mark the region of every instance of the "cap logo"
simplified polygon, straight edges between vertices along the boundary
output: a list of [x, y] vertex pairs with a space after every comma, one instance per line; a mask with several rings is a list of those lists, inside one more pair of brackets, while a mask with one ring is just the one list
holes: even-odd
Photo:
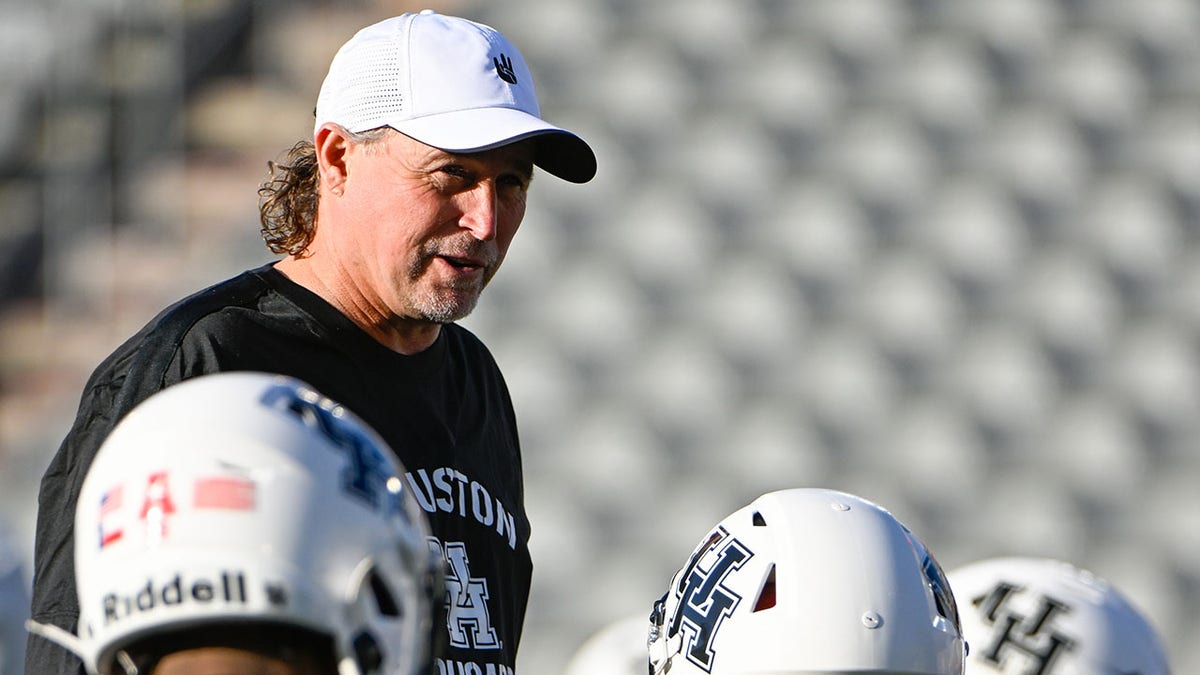
[[492, 60], [499, 78], [511, 84], [517, 84], [518, 80], [512, 66], [512, 60], [502, 53], [497, 57]]

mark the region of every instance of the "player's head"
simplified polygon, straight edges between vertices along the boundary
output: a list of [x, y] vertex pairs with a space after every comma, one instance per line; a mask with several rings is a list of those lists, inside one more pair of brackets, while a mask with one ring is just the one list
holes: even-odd
[[649, 658], [654, 675], [782, 673], [893, 673], [933, 675], [961, 675], [965, 651], [952, 592], [940, 568], [923, 543], [883, 508], [853, 495], [825, 489], [792, 489], [765, 494], [716, 525], [674, 579], [652, 614]]
[[645, 612], [613, 621], [588, 638], [576, 651], [567, 666], [566, 675], [647, 675], [647, 644], [648, 626]]
[[382, 440], [353, 414], [295, 379], [256, 373], [228, 373], [201, 377], [164, 389], [139, 405], [118, 424], [99, 450], [80, 489], [75, 522], [75, 565], [80, 613], [77, 637], [30, 626], [79, 653], [91, 673], [157, 673], [178, 665], [179, 654], [199, 649], [238, 650], [289, 665], [294, 673], [411, 675], [428, 667], [435, 611], [430, 598], [440, 599], [440, 564], [431, 552], [424, 516], [404, 485], [404, 472]]
[[966, 672], [971, 675], [1023, 675], [1028, 672], [1043, 675], [1166, 675], [1169, 671], [1166, 655], [1156, 631], [1120, 592], [1104, 580], [1069, 563], [1045, 558], [1009, 557], [979, 561], [954, 570], [948, 575], [959, 597], [965, 634], [971, 646]]

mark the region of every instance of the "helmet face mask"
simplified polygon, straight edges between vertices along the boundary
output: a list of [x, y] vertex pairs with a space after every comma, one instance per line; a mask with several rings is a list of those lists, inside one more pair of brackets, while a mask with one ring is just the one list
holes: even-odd
[[1046, 675], [1089, 675], [1093, 673], [1135, 673], [1139, 675], [1168, 675], [1168, 661], [1159, 636], [1147, 619], [1115, 588], [1104, 580], [1067, 562], [1050, 559], [1010, 557], [982, 560], [951, 571], [950, 577], [960, 596], [964, 630], [972, 646], [966, 669], [969, 675], [1016, 675], [1034, 671]]
[[80, 607], [79, 634], [75, 645], [91, 674], [111, 669], [126, 646], [198, 627], [257, 623], [293, 626], [330, 638], [340, 675], [421, 673], [428, 663], [434, 619], [433, 599], [441, 600], [441, 562], [431, 551], [425, 517], [406, 487], [403, 470], [386, 444], [356, 416], [295, 379], [256, 373], [225, 373], [188, 380], [153, 395], [123, 419], [102, 445], [83, 484], [77, 506], [75, 559]]
[[920, 673], [932, 675], [961, 675], [965, 650], [952, 594], [937, 563], [915, 536], [883, 509], [858, 497], [830, 490], [796, 489], [769, 493], [724, 519], [704, 538], [651, 612], [649, 659], [653, 675], [781, 673]]

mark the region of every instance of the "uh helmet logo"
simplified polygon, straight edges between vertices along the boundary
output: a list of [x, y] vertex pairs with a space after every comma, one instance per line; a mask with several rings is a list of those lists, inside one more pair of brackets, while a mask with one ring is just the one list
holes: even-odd
[[1027, 615], [1014, 610], [1010, 601], [1024, 590], [1021, 585], [1000, 581], [985, 594], [972, 598], [971, 602], [981, 613], [983, 622], [993, 628], [991, 639], [981, 645], [981, 654], [984, 661], [1002, 669], [1010, 657], [1025, 658], [1030, 667], [1029, 672], [1038, 675], [1049, 672], [1060, 656], [1074, 647], [1076, 641], [1055, 628], [1057, 617], [1071, 613], [1071, 605], [1047, 595], [1040, 595], [1035, 609]]
[[[743, 598], [724, 585], [725, 580], [734, 571], [742, 567], [755, 554], [723, 527], [718, 527], [694, 553], [680, 576], [674, 591], [679, 600], [667, 630], [668, 638], [682, 633], [686, 643], [686, 655], [688, 660], [706, 672], [711, 672], [716, 656], [716, 636], [724, 619], [731, 615]], [[664, 612], [665, 597], [656, 604], [655, 614]]]

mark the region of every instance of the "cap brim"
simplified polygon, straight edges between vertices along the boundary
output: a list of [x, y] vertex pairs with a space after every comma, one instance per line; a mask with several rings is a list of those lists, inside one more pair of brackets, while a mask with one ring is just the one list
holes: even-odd
[[484, 151], [530, 138], [536, 138], [534, 164], [551, 174], [573, 183], [586, 183], [594, 177], [597, 169], [596, 157], [590, 146], [581, 138], [573, 133], [550, 124], [539, 118], [519, 110], [504, 108], [484, 108], [431, 115], [390, 123], [391, 127], [427, 145], [449, 152], [463, 153]]

